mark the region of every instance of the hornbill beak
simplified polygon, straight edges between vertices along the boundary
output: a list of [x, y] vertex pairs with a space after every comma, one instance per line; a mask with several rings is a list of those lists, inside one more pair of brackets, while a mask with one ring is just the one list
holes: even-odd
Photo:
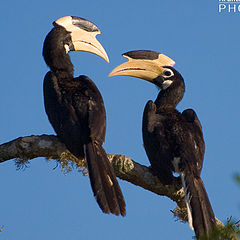
[[164, 68], [162, 67], [167, 66], [172, 66], [176, 63], [171, 59], [163, 54], [152, 51], [142, 50], [138, 50], [140, 51], [131, 51], [123, 54], [122, 56], [127, 58], [129, 62], [126, 62], [116, 67], [109, 75], [110, 77], [113, 76], [128, 76], [135, 77], [152, 82], [152, 80], [162, 75]]
[[72, 45], [70, 46], [66, 44], [65, 46], [66, 52], [71, 51], [84, 51], [92, 53], [97, 55], [103, 58], [105, 61], [109, 62], [109, 59], [107, 54], [104, 48], [103, 47], [96, 38], [96, 35], [101, 33], [97, 26], [91, 22], [85, 19], [78, 17], [69, 16], [65, 16], [53, 22], [54, 27], [60, 26], [64, 28], [67, 32], [69, 32], [71, 37]]

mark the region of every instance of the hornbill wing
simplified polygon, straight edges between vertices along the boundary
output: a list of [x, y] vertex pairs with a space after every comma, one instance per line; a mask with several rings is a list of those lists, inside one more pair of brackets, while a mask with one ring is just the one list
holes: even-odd
[[[81, 86], [84, 85], [89, 87], [85, 87], [81, 90], [81, 94], [76, 94], [73, 98], [72, 102], [77, 116], [80, 119], [84, 116], [85, 128], [89, 129], [88, 137], [88, 141], [84, 143], [84, 151], [87, 162], [90, 180], [93, 192], [96, 199], [103, 212], [108, 213], [125, 216], [126, 214], [126, 208], [124, 198], [112, 167], [107, 157], [107, 154], [102, 146], [105, 137], [106, 121], [106, 115], [103, 100], [101, 95], [94, 83], [86, 76], [81, 76], [76, 80], [81, 80]], [[82, 100], [84, 97], [84, 102], [82, 105]], [[84, 114], [83, 113], [84, 108]]]
[[189, 137], [192, 142], [194, 145], [193, 154], [195, 154], [194, 160], [196, 160], [193, 163], [196, 169], [196, 170], [199, 174], [199, 177], [202, 169], [202, 168], [205, 150], [205, 144], [203, 136], [202, 127], [200, 122], [195, 111], [192, 109], [187, 109], [182, 112], [182, 115], [187, 122], [188, 122], [188, 126], [191, 132], [191, 133]]
[[[45, 77], [44, 82], [44, 97], [45, 107], [49, 120], [51, 123], [59, 138], [74, 155], [79, 158], [84, 158], [83, 145], [90, 141], [90, 129], [89, 112], [90, 108], [89, 99], [95, 99], [95, 106], [99, 105], [96, 99], [96, 93], [100, 94], [90, 85], [88, 81], [82, 81], [81, 82], [82, 78], [78, 79], [74, 79], [64, 84], [68, 84], [68, 90], [65, 92], [59, 90], [58, 85], [59, 84], [57, 79], [53, 72], [48, 72]], [[105, 111], [103, 106], [100, 110], [104, 113], [100, 115], [94, 108], [90, 109], [96, 114], [99, 114], [99, 122], [105, 122]], [[101, 144], [104, 140], [105, 126], [106, 125], [102, 124], [101, 129], [102, 135], [99, 134], [99, 138], [102, 139]], [[92, 127], [90, 128], [95, 130], [98, 126]]]
[[49, 120], [52, 124], [59, 138], [74, 155], [79, 158], [83, 158], [86, 157], [92, 189], [98, 203], [103, 212], [108, 213], [112, 213], [116, 215], [120, 214], [124, 216], [126, 213], [125, 201], [115, 175], [112, 167], [102, 146], [105, 134], [106, 120], [105, 110], [102, 98], [94, 83], [88, 78], [84, 76], [81, 76], [70, 81], [68, 88], [73, 91], [62, 93], [61, 91], [57, 91], [58, 87], [57, 78], [52, 72], [48, 72], [44, 80], [44, 97], [45, 107]]
[[171, 153], [168, 150], [170, 147], [168, 142], [166, 138], [164, 122], [166, 117], [160, 115], [156, 113], [156, 105], [150, 99], [146, 105], [144, 110], [143, 117], [142, 129], [144, 146], [145, 149], [151, 164], [151, 168], [155, 176], [156, 174], [162, 183], [169, 184], [173, 181], [173, 177], [170, 161], [171, 163], [172, 157]]
[[83, 136], [87, 135], [86, 129], [81, 125], [74, 108], [71, 104], [71, 95], [66, 98], [64, 97], [62, 92], [59, 90], [57, 77], [51, 71], [46, 74], [44, 81], [44, 99], [45, 109], [49, 120], [59, 138], [74, 155], [79, 158], [83, 158], [84, 156], [82, 147], [78, 147], [83, 145]]
[[102, 97], [99, 91], [93, 81], [89, 78], [87, 76], [81, 75], [74, 81], [81, 83], [77, 89], [76, 87], [76, 93], [72, 97], [71, 104], [74, 109], [73, 115], [75, 115], [81, 124], [82, 128], [88, 129], [88, 139], [85, 141], [96, 141], [100, 144], [104, 144], [103, 143], [105, 139], [106, 119], [106, 114], [104, 105]]

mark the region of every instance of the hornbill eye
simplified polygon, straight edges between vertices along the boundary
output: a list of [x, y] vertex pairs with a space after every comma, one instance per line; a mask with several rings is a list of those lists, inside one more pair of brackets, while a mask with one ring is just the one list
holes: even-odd
[[166, 78], [172, 77], [174, 74], [172, 70], [170, 69], [165, 69], [162, 74], [163, 77]]

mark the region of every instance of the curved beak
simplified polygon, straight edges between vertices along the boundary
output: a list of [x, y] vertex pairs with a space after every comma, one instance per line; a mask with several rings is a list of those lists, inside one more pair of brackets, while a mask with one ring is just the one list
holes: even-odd
[[109, 77], [114, 76], [128, 76], [135, 77], [152, 82], [152, 80], [156, 78], [162, 74], [164, 65], [165, 66], [172, 66], [176, 63], [174, 61], [165, 55], [160, 53], [155, 52], [151, 51], [142, 50], [138, 51], [131, 51], [124, 54], [123, 53], [123, 57], [127, 57], [128, 61], [118, 66], [114, 69], [112, 71], [109, 75]]
[[97, 26], [91, 22], [85, 19], [77, 17], [68, 16], [60, 18], [53, 23], [54, 26], [60, 26], [65, 27], [66, 31], [70, 32], [72, 43], [72, 48], [66, 48], [67, 53], [69, 50], [76, 51], [84, 51], [92, 53], [97, 55], [104, 59], [105, 61], [109, 62], [109, 59], [107, 54], [105, 50], [98, 40], [96, 39], [96, 35], [101, 33]]

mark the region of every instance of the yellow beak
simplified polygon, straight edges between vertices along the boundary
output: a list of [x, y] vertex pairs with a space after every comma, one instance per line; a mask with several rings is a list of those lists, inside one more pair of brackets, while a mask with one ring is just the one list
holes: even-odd
[[84, 51], [92, 53], [97, 55], [104, 59], [105, 61], [109, 62], [109, 59], [107, 54], [105, 50], [98, 40], [96, 39], [96, 35], [101, 33], [97, 26], [95, 25], [91, 22], [87, 20], [81, 18], [75, 17], [67, 16], [56, 20], [53, 24], [54, 26], [58, 25], [63, 27], [67, 30], [66, 31], [70, 32], [72, 42], [74, 49], [74, 51]]
[[145, 51], [134, 51], [123, 54], [123, 56], [128, 59], [128, 62], [126, 62], [118, 66], [114, 69], [112, 71], [109, 75], [110, 77], [113, 76], [128, 76], [140, 78], [145, 80], [150, 81], [161, 75], [163, 71], [163, 67], [166, 66], [172, 66], [176, 63], [171, 59], [163, 54], [158, 53], [158, 58], [153, 59], [141, 58], [131, 57], [132, 53], [141, 53], [141, 54]]

